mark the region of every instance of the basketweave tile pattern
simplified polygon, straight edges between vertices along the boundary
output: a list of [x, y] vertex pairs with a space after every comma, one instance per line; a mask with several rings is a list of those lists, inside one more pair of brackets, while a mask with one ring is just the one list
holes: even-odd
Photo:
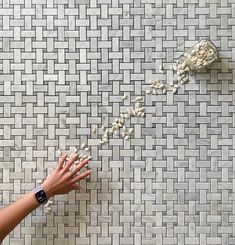
[[[45, 178], [57, 163], [56, 150], [73, 151], [74, 147], [83, 142], [89, 142], [93, 159], [90, 164], [92, 171], [91, 178], [81, 182], [82, 190], [54, 198], [53, 213], [46, 216], [40, 207], [26, 217], [4, 241], [3, 245], [56, 245], [135, 244], [179, 245], [192, 244], [235, 244], [235, 157], [235, 106], [234, 64], [235, 56], [235, 0], [62, 0], [0, 0], [0, 193], [0, 203], [2, 208], [34, 188], [38, 179]], [[173, 96], [170, 91], [166, 95], [150, 96], [145, 94], [149, 81], [157, 78], [170, 83], [173, 74], [171, 66], [184, 51], [201, 39], [210, 39], [218, 48], [220, 59], [206, 72], [190, 77], [189, 83], [180, 87], [179, 93]], [[115, 117], [135, 104], [135, 96], [144, 96], [143, 103], [147, 112], [145, 118], [133, 118], [126, 125], [135, 128], [131, 141], [125, 141], [119, 136], [112, 137], [108, 145], [98, 145], [102, 134], [101, 126], [109, 126]], [[158, 67], [161, 63], [167, 74], [159, 74]], [[123, 93], [128, 95], [128, 100], [122, 101]], [[98, 129], [96, 134], [91, 133], [92, 126]]]

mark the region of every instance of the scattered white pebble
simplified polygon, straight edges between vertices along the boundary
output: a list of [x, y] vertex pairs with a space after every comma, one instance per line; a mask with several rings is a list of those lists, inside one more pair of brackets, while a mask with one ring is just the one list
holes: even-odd
[[128, 98], [127, 97], [129, 96], [125, 95], [121, 98], [124, 100]]
[[40, 184], [44, 181], [41, 179], [40, 179], [36, 181], [38, 182], [36, 183]]
[[127, 140], [131, 139], [130, 138], [129, 134], [128, 136], [127, 134], [124, 139]]
[[166, 94], [166, 90], [165, 87], [162, 91], [162, 94]]
[[104, 138], [103, 141], [104, 143], [108, 143], [108, 139]]
[[92, 128], [92, 133], [96, 133], [96, 128]]
[[74, 150], [74, 153], [77, 153], [78, 151], [78, 149], [76, 147]]
[[53, 204], [53, 201], [52, 200], [48, 200], [49, 205]]
[[173, 90], [173, 94], [175, 94], [177, 92], [177, 88], [174, 88]]
[[88, 156], [87, 161], [88, 159], [88, 161], [92, 159], [92, 156]]
[[83, 149], [86, 151], [89, 151], [90, 150], [88, 146], [87, 148]]
[[50, 206], [49, 200], [45, 205], [42, 206], [45, 208], [46, 208]]
[[138, 98], [137, 96], [135, 100], [138, 101], [142, 100], [142, 96], [138, 96]]
[[146, 94], [151, 94], [151, 90], [146, 90]]
[[83, 143], [80, 148], [83, 149], [86, 147], [86, 143]]

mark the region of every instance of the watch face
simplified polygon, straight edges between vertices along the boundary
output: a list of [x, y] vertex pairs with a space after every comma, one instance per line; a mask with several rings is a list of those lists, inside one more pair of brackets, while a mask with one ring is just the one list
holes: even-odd
[[46, 201], [47, 199], [45, 192], [42, 190], [41, 190], [35, 194], [36, 197], [39, 203], [42, 203]]

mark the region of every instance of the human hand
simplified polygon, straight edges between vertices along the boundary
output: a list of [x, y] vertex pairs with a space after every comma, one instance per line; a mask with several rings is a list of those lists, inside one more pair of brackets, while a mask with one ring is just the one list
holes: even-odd
[[79, 184], [75, 183], [85, 178], [90, 174], [91, 170], [86, 171], [80, 174], [79, 171], [81, 169], [88, 163], [87, 159], [81, 162], [71, 170], [70, 169], [70, 168], [77, 159], [78, 158], [78, 154], [73, 154], [70, 158], [66, 163], [64, 167], [63, 166], [66, 160], [68, 154], [66, 153], [60, 158], [59, 163], [49, 177], [43, 182], [41, 186], [44, 190], [46, 193], [48, 198], [52, 197], [52, 196], [61, 194], [65, 194], [73, 190], [79, 190], [80, 188]]

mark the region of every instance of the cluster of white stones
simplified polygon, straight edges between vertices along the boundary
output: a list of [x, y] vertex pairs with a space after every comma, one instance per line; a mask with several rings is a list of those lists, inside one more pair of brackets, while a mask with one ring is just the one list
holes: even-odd
[[[126, 120], [133, 116], [140, 117], [144, 117], [145, 115], [145, 111], [144, 107], [142, 107], [140, 102], [142, 99], [141, 95], [135, 98], [136, 102], [136, 108], [132, 109], [128, 109], [127, 108], [126, 113], [122, 113], [121, 112], [120, 117], [115, 118], [114, 122], [112, 123], [112, 127], [110, 128], [105, 128], [103, 125], [102, 128], [104, 132], [104, 133], [100, 142], [100, 144], [104, 144], [109, 142], [109, 135], [113, 134], [117, 135], [121, 134], [122, 138], [126, 139], [124, 140], [129, 140], [131, 135], [132, 134], [134, 130], [133, 128], [127, 129], [125, 125]], [[124, 96], [123, 95], [123, 99], [125, 99], [128, 97]]]
[[[165, 94], [167, 90], [172, 90], [173, 94], [177, 92], [179, 87], [189, 81], [189, 72], [199, 72], [201, 71], [217, 59], [218, 57], [216, 49], [213, 44], [209, 41], [205, 40], [202, 40], [185, 52], [179, 59], [176, 64], [172, 66], [173, 70], [177, 72], [176, 73], [173, 78], [173, 82], [168, 85], [166, 83], [165, 85], [159, 80], [155, 80], [150, 82], [150, 90], [145, 91], [148, 94]], [[161, 64], [159, 67], [159, 73], [164, 74], [164, 71]]]
[[52, 212], [52, 208], [49, 206], [54, 203], [53, 202], [50, 198], [47, 203], [44, 205], [43, 206], [43, 210], [45, 214], [50, 214]]
[[157, 95], [158, 94], [166, 94], [166, 90], [167, 90], [165, 85], [159, 80], [153, 80], [149, 83], [151, 83], [150, 88], [150, 90], [146, 90], [146, 93], [149, 94]]

